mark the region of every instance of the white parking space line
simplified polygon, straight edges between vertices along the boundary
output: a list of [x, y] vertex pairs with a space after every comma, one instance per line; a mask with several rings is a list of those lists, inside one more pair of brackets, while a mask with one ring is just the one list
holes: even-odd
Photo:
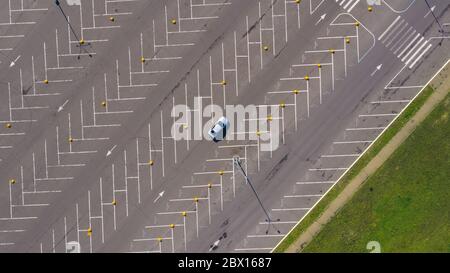
[[298, 222], [296, 221], [273, 221], [269, 222], [259, 222], [260, 225], [267, 225], [278, 224], [276, 225], [281, 224], [279, 225], [288, 224], [295, 224]]
[[357, 141], [341, 141], [333, 142], [333, 144], [361, 144], [372, 143], [372, 141], [370, 140], [361, 140]]
[[284, 234], [267, 234], [262, 235], [247, 235], [248, 238], [260, 238], [275, 237], [282, 237], [286, 235]]
[[349, 168], [311, 168], [307, 170], [311, 171], [335, 171], [346, 170]]
[[282, 197], [287, 198], [303, 198], [316, 197], [320, 197], [323, 195], [319, 194], [311, 194], [309, 195], [286, 195]]
[[346, 131], [357, 131], [372, 130], [382, 130], [386, 127], [368, 127], [366, 128], [347, 128]]
[[347, 157], [357, 157], [360, 155], [358, 154], [343, 154], [339, 155], [338, 154], [334, 155], [322, 155], [321, 158], [332, 158]]
[[[192, 201], [196, 200], [194, 199], [196, 198], [183, 198], [179, 199], [169, 199], [169, 201], [174, 202]], [[206, 198], [204, 197], [203, 197], [197, 197], [198, 200], [208, 200], [207, 196]]]
[[158, 212], [157, 215], [182, 215], [183, 212], [187, 214], [190, 213], [196, 213], [196, 211], [174, 211], [172, 212]]
[[4, 221], [19, 220], [31, 220], [36, 219], [38, 218], [34, 216], [30, 216], [28, 217], [16, 217], [4, 218], [0, 218], [0, 221]]
[[306, 211], [310, 209], [311, 208], [285, 208], [281, 209], [272, 209], [272, 211]]
[[396, 116], [399, 114], [395, 113], [386, 113], [384, 114], [361, 114], [357, 116], [360, 117], [376, 117], [391, 116]]
[[237, 248], [233, 250], [238, 251], [257, 251], [266, 250], [270, 250], [273, 248]]
[[296, 182], [297, 185], [302, 185], [317, 184], [332, 184], [336, 182], [337, 181], [316, 181], [314, 182], [311, 181], [307, 182]]
[[397, 103], [408, 103], [411, 101], [409, 100], [385, 100], [383, 101], [374, 101], [370, 103], [373, 104], [382, 104]]

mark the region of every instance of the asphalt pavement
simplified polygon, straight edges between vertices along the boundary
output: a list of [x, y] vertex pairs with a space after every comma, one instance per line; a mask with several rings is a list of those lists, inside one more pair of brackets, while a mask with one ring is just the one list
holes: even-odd
[[[68, 6], [65, 0], [60, 4], [74, 30], [69, 28], [63, 15], [53, 1], [24, 1], [24, 6], [2, 3], [0, 19], [0, 81], [2, 89], [0, 104], [0, 221], [0, 252], [67, 252], [68, 242], [77, 241], [84, 252], [270, 252], [289, 231], [326, 193], [380, 134], [411, 101], [448, 59], [448, 34], [441, 32], [426, 4], [419, 1], [386, 1], [369, 11], [366, 1], [353, 0], [325, 1], [218, 1], [214, 0], [144, 1], [81, 1], [81, 5]], [[270, 125], [256, 130], [247, 127], [245, 133], [254, 138], [243, 140], [227, 140], [216, 144], [208, 140], [175, 140], [171, 127], [179, 121], [170, 114], [176, 104], [188, 105], [193, 119], [184, 121], [181, 127], [192, 134], [196, 124], [192, 121], [198, 118], [203, 125], [208, 119], [199, 117], [194, 100], [199, 97], [204, 105], [276, 106], [279, 111], [256, 117], [261, 123]], [[269, 221], [250, 188], [232, 163], [238, 154], [269, 216]], [[450, 26], [449, 4], [432, 0], [433, 11], [445, 30]], [[281, 146], [271, 152], [261, 148], [268, 138]]]

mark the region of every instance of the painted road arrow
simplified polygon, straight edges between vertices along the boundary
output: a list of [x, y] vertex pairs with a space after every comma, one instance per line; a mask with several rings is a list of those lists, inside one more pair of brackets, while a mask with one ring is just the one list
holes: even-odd
[[429, 16], [433, 11], [434, 13], [434, 11], [436, 7], [437, 6], [432, 6], [429, 11], [428, 11], [424, 17], [425, 18]]
[[320, 18], [316, 23], [315, 25], [317, 25], [322, 21], [324, 20], [327, 14], [323, 14]]
[[163, 192], [160, 192], [158, 196], [154, 201], [155, 204], [160, 198], [162, 198], [165, 192], [166, 191], [161, 191]]
[[117, 145], [113, 145], [115, 146], [110, 150], [107, 152], [106, 156], [108, 157], [112, 154], [113, 150], [117, 147]]
[[68, 100], [66, 100], [63, 105], [60, 106], [57, 111], [58, 113], [62, 111], [67, 103], [70, 101]]
[[11, 67], [15, 66], [16, 62], [20, 59], [21, 55], [19, 55], [15, 60], [11, 62], [9, 67], [11, 68]]
[[381, 64], [377, 66], [375, 70], [371, 73], [371, 77], [373, 77], [380, 69], [381, 71], [381, 69], [383, 65]]

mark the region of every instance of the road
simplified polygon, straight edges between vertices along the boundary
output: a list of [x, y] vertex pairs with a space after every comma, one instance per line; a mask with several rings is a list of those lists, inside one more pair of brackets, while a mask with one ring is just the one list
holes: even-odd
[[[11, 11], [1, 15], [0, 58], [2, 92], [1, 96], [0, 173], [0, 252], [66, 252], [67, 242], [78, 241], [83, 252], [207, 252], [219, 241], [212, 251], [225, 252], [269, 252], [326, 192], [419, 91], [448, 58], [448, 37], [441, 38], [437, 25], [424, 3], [413, 1], [401, 4], [386, 1], [369, 12], [365, 1], [352, 0], [334, 1], [212, 1], [81, 1], [82, 5], [68, 6], [63, 0], [61, 5], [82, 42], [76, 41], [64, 18], [52, 1], [41, 0], [15, 7], [5, 2], [1, 10]], [[229, 140], [216, 144], [207, 140], [175, 140], [170, 129], [178, 121], [170, 115], [175, 104], [188, 105], [194, 118], [199, 111], [194, 104], [195, 97], [202, 97], [202, 104], [275, 106], [280, 112], [259, 115], [260, 124], [273, 124], [255, 131], [247, 128], [245, 133], [254, 139]], [[270, 211], [271, 223], [265, 221], [265, 215], [244, 179], [233, 166], [232, 158], [239, 155], [264, 205]], [[449, 5], [433, 0], [434, 11], [446, 29], [450, 22]], [[261, 148], [268, 138], [280, 141], [280, 147], [271, 152]], [[187, 120], [181, 126], [191, 134], [196, 124]], [[209, 119], [199, 117], [203, 124]]]

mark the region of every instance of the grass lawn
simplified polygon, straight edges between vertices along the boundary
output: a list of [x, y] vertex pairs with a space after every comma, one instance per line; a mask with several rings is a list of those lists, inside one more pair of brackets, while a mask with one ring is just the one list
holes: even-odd
[[280, 244], [275, 250], [275, 252], [284, 252], [290, 245], [294, 243], [301, 234], [315, 221], [320, 217], [322, 213], [328, 206], [342, 191], [352, 180], [379, 152], [396, 134], [417, 112], [422, 107], [426, 100], [430, 97], [434, 90], [429, 85], [403, 112], [393, 123], [377, 140], [354, 165], [346, 174], [322, 199], [306, 216]]
[[302, 252], [368, 252], [366, 246], [369, 241], [378, 241], [381, 245], [381, 252], [450, 252], [450, 98], [450, 94], [445, 98], [393, 154], [373, 176], [368, 179], [354, 196], [305, 248]]

